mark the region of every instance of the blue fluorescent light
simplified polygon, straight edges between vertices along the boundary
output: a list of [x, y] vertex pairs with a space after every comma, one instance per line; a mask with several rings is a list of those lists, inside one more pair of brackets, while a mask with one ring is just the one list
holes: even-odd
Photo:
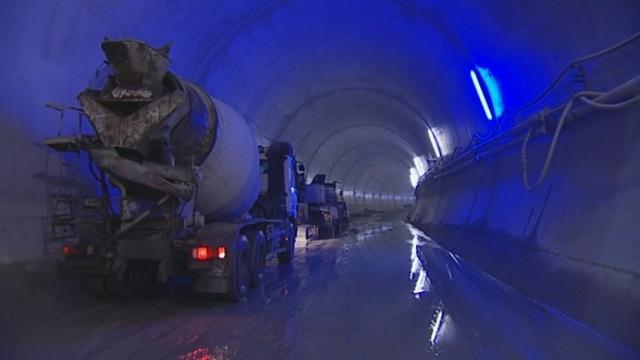
[[500, 117], [504, 111], [504, 107], [502, 98], [498, 83], [496, 79], [488, 68], [476, 67], [480, 75], [489, 94], [493, 108], [493, 113], [496, 117]]
[[474, 86], [479, 98], [485, 113], [487, 119], [492, 120], [493, 118], [492, 114], [487, 103], [485, 96], [479, 82], [476, 74], [474, 70], [471, 70], [470, 73]]

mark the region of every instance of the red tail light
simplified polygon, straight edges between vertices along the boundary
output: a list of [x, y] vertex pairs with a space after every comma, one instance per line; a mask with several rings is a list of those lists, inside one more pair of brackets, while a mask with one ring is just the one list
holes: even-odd
[[192, 252], [192, 255], [194, 259], [203, 261], [206, 260], [211, 259], [213, 256], [212, 252], [210, 247], [206, 246], [201, 246], [194, 248]]
[[213, 259], [215, 256], [219, 259], [226, 259], [226, 248], [223, 246], [218, 246], [215, 250], [208, 246], [203, 245], [197, 247], [192, 250], [192, 257], [197, 260], [202, 261]]
[[72, 245], [66, 244], [62, 246], [62, 251], [64, 256], [68, 256], [77, 254], [78, 253], [78, 249], [74, 246]]

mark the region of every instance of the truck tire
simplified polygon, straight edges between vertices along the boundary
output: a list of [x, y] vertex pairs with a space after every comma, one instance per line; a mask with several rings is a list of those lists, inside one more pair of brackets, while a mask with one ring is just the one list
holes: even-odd
[[279, 263], [289, 263], [293, 259], [294, 255], [295, 247], [296, 231], [296, 227], [294, 222], [289, 222], [287, 235], [286, 236], [286, 251], [280, 252], [278, 253], [278, 257]]
[[256, 287], [261, 285], [264, 281], [264, 275], [265, 271], [267, 250], [265, 237], [263, 231], [256, 231], [248, 234], [250, 245], [250, 261], [249, 265], [250, 271], [250, 287]]
[[248, 239], [245, 235], [240, 235], [236, 241], [232, 257], [231, 269], [226, 296], [227, 300], [236, 302], [246, 297], [250, 281], [250, 271], [249, 267], [250, 261], [250, 247]]

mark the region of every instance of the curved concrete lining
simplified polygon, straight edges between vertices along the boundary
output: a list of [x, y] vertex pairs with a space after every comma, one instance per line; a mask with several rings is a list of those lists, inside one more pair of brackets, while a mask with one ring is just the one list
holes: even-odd
[[[3, 54], [0, 58], [0, 242], [0, 264], [42, 257], [47, 199], [59, 171], [57, 155], [43, 147], [43, 139], [58, 133], [57, 113], [44, 108], [44, 103], [75, 104], [76, 95], [85, 87], [103, 60], [99, 45], [103, 38], [136, 38], [158, 46], [171, 42], [171, 68], [181, 76], [194, 81], [239, 112], [253, 128], [259, 140], [281, 139], [293, 141], [300, 159], [308, 162], [311, 172], [325, 172], [344, 183], [354, 207], [364, 208], [376, 204], [403, 205], [412, 192], [407, 174], [414, 155], [436, 155], [427, 130], [432, 129], [442, 154], [449, 157], [476, 140], [513, 125], [513, 121], [487, 121], [470, 77], [470, 70], [488, 69], [498, 83], [507, 115], [537, 97], [572, 60], [607, 47], [640, 31], [640, 4], [637, 0], [531, 1], [527, 2], [466, 0], [440, 2], [393, 0], [312, 1], [304, 0], [197, 2], [138, 1], [114, 2], [58, 2], [35, 0], [0, 4], [0, 33]], [[533, 299], [541, 301], [638, 351], [640, 340], [632, 319], [640, 318], [638, 226], [640, 137], [637, 107], [618, 112], [594, 113], [563, 130], [547, 179], [536, 193], [522, 187], [522, 166], [519, 145], [494, 154], [420, 190], [412, 218], [438, 241]], [[638, 45], [571, 68], [549, 95], [524, 112], [525, 116], [562, 103], [578, 90], [605, 91], [639, 73], [640, 55]], [[529, 152], [531, 177], [539, 171], [549, 142], [549, 135], [531, 140]], [[90, 179], [85, 158], [69, 157], [66, 162], [80, 169], [81, 179]], [[69, 113], [64, 130], [73, 130], [75, 114]], [[91, 194], [95, 189], [87, 180], [81, 189]]]

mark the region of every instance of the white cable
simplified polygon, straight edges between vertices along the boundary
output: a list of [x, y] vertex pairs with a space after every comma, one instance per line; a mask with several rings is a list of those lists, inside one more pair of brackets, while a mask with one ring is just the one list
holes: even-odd
[[[556, 147], [561, 131], [574, 103], [574, 99], [578, 98], [586, 104], [595, 108], [603, 110], [619, 110], [634, 104], [640, 102], [640, 95], [619, 103], [609, 104], [601, 103], [586, 97], [589, 96], [599, 96], [600, 93], [586, 91], [575, 94], [566, 104], [560, 117], [549, 148], [542, 170], [533, 186], [529, 183], [528, 164], [528, 143], [533, 133], [534, 125], [532, 124], [523, 141], [521, 153], [522, 167], [522, 172], [524, 187], [529, 191], [535, 191], [542, 183], [547, 175], [550, 164], [555, 152]], [[544, 112], [541, 117], [542, 120], [546, 120], [548, 113]]]

